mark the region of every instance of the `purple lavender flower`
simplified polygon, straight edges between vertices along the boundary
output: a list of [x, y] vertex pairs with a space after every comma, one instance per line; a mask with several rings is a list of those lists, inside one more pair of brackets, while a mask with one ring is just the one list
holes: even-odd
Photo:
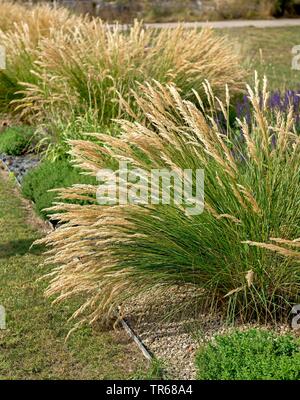
[[[296, 126], [300, 128], [300, 90], [286, 90], [283, 94], [278, 90], [271, 93], [268, 103], [268, 107], [271, 113], [272, 112], [280, 111], [284, 113], [288, 113], [291, 105], [293, 108], [293, 112], [295, 120]], [[246, 118], [247, 123], [251, 125], [251, 105], [248, 96], [244, 95], [241, 101], [236, 104], [236, 114], [238, 118]], [[262, 97], [260, 100], [260, 105], [262, 108]]]

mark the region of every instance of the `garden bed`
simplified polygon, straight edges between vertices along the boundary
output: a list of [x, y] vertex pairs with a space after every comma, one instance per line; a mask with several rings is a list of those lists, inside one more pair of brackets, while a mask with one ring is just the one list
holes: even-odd
[[[223, 379], [267, 376], [265, 343], [272, 351], [272, 371], [277, 378], [289, 379], [299, 375], [288, 357], [298, 357], [299, 347], [295, 340], [260, 333], [238, 334], [250, 327], [293, 333], [288, 326], [293, 306], [299, 303], [300, 218], [299, 151], [299, 91], [282, 91], [277, 80], [271, 75], [272, 86], [269, 93], [267, 80], [255, 72], [249, 76], [245, 53], [236, 51], [235, 42], [208, 29], [187, 30], [180, 26], [175, 29], [153, 30], [138, 22], [124, 30], [72, 14], [64, 9], [39, 6], [27, 9], [0, 1], [10, 19], [0, 21], [0, 38], [7, 51], [6, 69], [0, 72], [0, 106], [2, 111], [19, 117], [20, 126], [6, 126], [0, 133], [0, 159], [10, 176], [14, 175], [21, 186], [22, 195], [31, 201], [36, 212], [46, 220], [50, 218], [55, 228], [34, 243], [22, 240], [21, 246], [11, 238], [3, 247], [4, 258], [24, 256], [38, 248], [47, 249], [38, 272], [45, 295], [65, 310], [64, 334], [71, 331], [84, 336], [87, 328], [105, 331], [105, 326], [117, 328], [119, 321], [146, 356], [160, 367], [164, 378], [218, 378], [218, 362]], [[254, 47], [262, 72], [269, 70], [268, 55], [258, 51], [256, 41]], [[247, 368], [237, 361], [238, 369], [230, 368], [230, 358], [235, 356], [234, 346], [238, 346], [240, 360], [247, 356]], [[15, 213], [4, 198], [3, 223], [4, 228]], [[263, 367], [253, 372], [252, 338], [260, 340], [254, 352]], [[298, 30], [287, 30], [287, 36], [274, 30], [270, 36], [280, 35], [284, 47]], [[289, 89], [296, 88], [297, 75], [288, 74]], [[278, 375], [274, 368], [279, 359], [283, 370]], [[290, 69], [290, 62], [284, 64], [283, 75]], [[219, 361], [224, 345], [226, 357]], [[27, 266], [16, 272], [27, 274]], [[203, 369], [203, 363], [211, 366], [210, 371]], [[231, 329], [237, 329], [237, 335], [230, 336]], [[7, 279], [7, 268], [0, 279]], [[5, 186], [0, 181], [0, 189], [5, 192]], [[14, 202], [18, 214], [21, 208]]]
[[[157, 370], [163, 379], [183, 379], [187, 380], [196, 379], [197, 373], [195, 359], [197, 351], [202, 345], [211, 341], [216, 335], [227, 334], [236, 330], [245, 331], [251, 328], [265, 328], [280, 334], [294, 333], [288, 324], [271, 325], [247, 324], [237, 323], [234, 328], [226, 322], [221, 314], [202, 313], [198, 311], [198, 296], [202, 294], [202, 290], [197, 293], [193, 286], [176, 287], [166, 290], [149, 293], [125, 304], [120, 311], [119, 317], [116, 317], [115, 322], [122, 322], [129, 327], [129, 337], [133, 338], [145, 357], [157, 363]], [[39, 221], [34, 224], [45, 232], [49, 231], [48, 221], [43, 221], [34, 216], [33, 207], [30, 212], [32, 216], [30, 221], [31, 225], [34, 220]], [[8, 173], [15, 175], [14, 163], [7, 163], [5, 157], [3, 161]], [[19, 159], [12, 155], [12, 159]], [[128, 327], [124, 329], [128, 334]]]

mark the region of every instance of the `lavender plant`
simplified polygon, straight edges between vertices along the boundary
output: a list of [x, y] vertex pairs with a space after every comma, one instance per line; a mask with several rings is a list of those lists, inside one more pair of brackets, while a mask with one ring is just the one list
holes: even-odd
[[[294, 121], [297, 128], [300, 129], [300, 89], [298, 90], [286, 90], [284, 93], [279, 90], [274, 91], [271, 93], [267, 103], [267, 108], [271, 114], [275, 116], [279, 112], [283, 114], [287, 114], [292, 109]], [[248, 96], [246, 94], [235, 104], [235, 110], [236, 116], [240, 119], [245, 118], [248, 124], [252, 123], [251, 122], [251, 115], [253, 108]], [[260, 106], [262, 103], [262, 93], [260, 96]]]

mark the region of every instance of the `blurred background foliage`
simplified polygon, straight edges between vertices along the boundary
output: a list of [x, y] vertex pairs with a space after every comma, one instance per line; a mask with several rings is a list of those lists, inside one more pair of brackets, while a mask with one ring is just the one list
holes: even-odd
[[218, 20], [227, 19], [252, 18], [294, 17], [300, 14], [300, 0], [250, 0], [246, 1], [242, 0], [51, 0], [32, 0], [27, 3], [38, 3], [42, 2], [55, 3], [69, 7], [78, 12], [98, 16], [107, 21], [113, 21], [117, 20], [128, 24], [136, 18], [141, 18], [148, 22], [194, 21], [199, 20]]

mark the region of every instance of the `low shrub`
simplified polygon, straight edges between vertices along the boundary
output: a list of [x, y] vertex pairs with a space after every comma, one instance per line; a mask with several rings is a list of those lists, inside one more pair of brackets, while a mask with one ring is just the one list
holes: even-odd
[[266, 330], [252, 329], [242, 332], [236, 331], [230, 334], [217, 336], [210, 342], [202, 346], [198, 351], [196, 357], [197, 379], [204, 380], [300, 380], [300, 341], [289, 335], [283, 335], [281, 336]]
[[53, 162], [45, 160], [37, 167], [29, 172], [24, 178], [22, 184], [22, 192], [24, 196], [34, 202], [36, 210], [43, 218], [47, 218], [48, 212], [44, 210], [50, 207], [57, 197], [57, 193], [54, 191], [48, 191], [59, 188], [65, 188], [75, 184], [82, 184], [95, 183], [95, 178], [89, 177], [81, 174], [79, 170], [72, 167], [68, 160], [57, 160]]
[[31, 127], [25, 126], [13, 126], [5, 129], [0, 135], [0, 152], [9, 155], [15, 155], [15, 156], [23, 154], [29, 147], [32, 142], [34, 131]]

